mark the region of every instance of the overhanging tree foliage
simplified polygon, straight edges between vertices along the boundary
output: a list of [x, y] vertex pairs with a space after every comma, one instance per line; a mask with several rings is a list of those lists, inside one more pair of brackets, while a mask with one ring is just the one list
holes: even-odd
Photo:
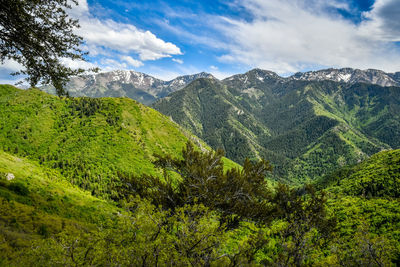
[[70, 18], [68, 15], [67, 10], [71, 8], [71, 3], [77, 5], [77, 0], [0, 0], [0, 63], [4, 63], [5, 59], [11, 59], [23, 65], [25, 69], [13, 74], [15, 75], [24, 74], [28, 76], [26, 79], [32, 87], [40, 82], [46, 84], [51, 83], [55, 88], [58, 95], [63, 95], [67, 94], [64, 87], [70, 76], [76, 75], [82, 73], [84, 69], [72, 69], [66, 66], [62, 62], [63, 59], [84, 60], [85, 53], [79, 47], [82, 42], [82, 38], [74, 33], [74, 29], [79, 27], [78, 20]]

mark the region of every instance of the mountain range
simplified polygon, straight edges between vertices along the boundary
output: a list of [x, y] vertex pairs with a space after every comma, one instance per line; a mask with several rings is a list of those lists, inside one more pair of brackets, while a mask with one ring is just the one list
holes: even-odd
[[344, 82], [353, 84], [356, 83], [363, 83], [376, 84], [382, 86], [400, 86], [400, 72], [392, 73], [386, 73], [380, 70], [372, 69], [362, 70], [349, 68], [335, 69], [331, 68], [323, 70], [315, 71], [311, 71], [302, 73], [300, 72], [293, 75], [288, 79], [297, 80], [316, 81], [331, 80], [329, 81]]
[[[180, 76], [170, 81], [164, 81], [143, 73], [127, 70], [115, 70], [115, 71], [72, 77], [66, 88], [71, 96], [104, 97], [128, 97], [136, 100], [144, 104], [148, 105], [169, 94], [183, 88], [193, 81], [199, 78], [209, 78], [216, 79], [211, 74], [203, 72], [197, 74]], [[329, 80], [338, 82], [357, 83], [361, 82], [386, 86], [400, 86], [400, 72], [394, 73], [386, 73], [382, 71], [373, 69], [363, 70], [347, 68], [341, 69], [330, 69], [300, 73], [300, 72], [286, 78], [280, 76], [273, 72], [268, 72], [271, 76], [282, 82], [294, 80], [317, 81]], [[55, 94], [54, 87], [47, 85], [40, 88], [49, 93]], [[236, 76], [231, 76], [228, 80]], [[267, 71], [262, 72], [267, 73]]]
[[[181, 76], [169, 81], [164, 81], [143, 73], [132, 71], [117, 70], [109, 72], [104, 72], [95, 74], [79, 76], [71, 78], [70, 82], [65, 86], [71, 96], [104, 97], [126, 97], [134, 99], [144, 104], [149, 104], [160, 98], [167, 96], [170, 93], [181, 89], [191, 82], [199, 78], [213, 78], [212, 75], [204, 72], [192, 75]], [[45, 86], [42, 86], [41, 89], [49, 93], [55, 93], [54, 87], [49, 85]]]
[[[384, 80], [387, 74], [377, 71], [367, 71], [359, 73], [356, 69], [344, 82], [332, 81], [350, 69], [320, 71], [300, 74], [285, 79], [272, 72], [256, 69], [243, 74], [235, 75], [221, 81], [203, 78], [193, 82], [183, 89], [175, 92], [153, 104], [154, 108], [166, 115], [201, 138], [214, 148], [222, 147], [226, 152], [227, 157], [239, 162], [247, 157], [255, 159], [260, 157], [270, 160], [275, 167], [275, 174], [278, 179], [284, 177], [294, 182], [316, 179], [344, 165], [356, 163], [381, 150], [400, 147], [400, 87], [373, 85]], [[374, 73], [382, 76], [369, 76], [365, 73]], [[364, 77], [370, 77], [370, 84], [365, 82]], [[330, 79], [325, 79], [328, 72]], [[358, 78], [364, 82], [356, 82]]]

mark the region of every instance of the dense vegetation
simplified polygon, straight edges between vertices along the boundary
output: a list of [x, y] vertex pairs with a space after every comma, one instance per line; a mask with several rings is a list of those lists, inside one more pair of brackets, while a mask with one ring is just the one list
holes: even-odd
[[242, 75], [236, 75], [221, 82], [214, 79], [198, 79], [182, 90], [176, 92], [154, 104], [154, 107], [207, 142], [213, 149], [224, 148], [227, 157], [241, 163], [246, 157], [255, 159], [260, 158], [268, 158], [274, 167], [275, 178], [289, 180], [296, 183], [312, 180], [329, 173], [339, 167], [356, 163], [383, 149], [400, 148], [400, 130], [400, 89], [396, 87], [382, 87], [370, 84], [350, 84], [327, 81], [307, 81], [285, 80], [270, 72], [256, 69]]
[[392, 150], [378, 153], [358, 165], [345, 167], [328, 175], [317, 182], [318, 187], [325, 188], [329, 187], [332, 191], [344, 193], [353, 196], [362, 196], [368, 198], [381, 197], [400, 198], [400, 189], [398, 186], [400, 182], [400, 150]]
[[[400, 183], [400, 163], [400, 150], [392, 150], [378, 153], [363, 162], [353, 166], [344, 167], [331, 174], [324, 177], [316, 182], [316, 187], [321, 189], [323, 188], [328, 191], [329, 199], [328, 204], [337, 216], [339, 233], [344, 236], [354, 234], [355, 224], [364, 224], [362, 231], [366, 232], [368, 231], [373, 233], [373, 240], [378, 243], [382, 244], [384, 243], [391, 244], [389, 249], [399, 251], [400, 247], [400, 200], [398, 190]], [[400, 264], [399, 254], [394, 260], [398, 264]]]
[[[166, 180], [148, 179], [130, 180], [119, 198], [118, 205], [98, 199], [70, 184], [55, 171], [42, 167], [37, 163], [2, 152], [0, 158], [1, 186], [1, 201], [2, 265], [113, 265], [142, 265], [146, 266], [163, 265], [224, 265], [235, 266], [260, 264], [282, 266], [335, 265], [388, 266], [399, 259], [399, 203], [382, 199], [372, 199], [346, 197], [330, 198], [323, 192], [316, 192], [311, 185], [294, 190], [285, 185], [270, 186], [264, 182], [262, 172], [270, 169], [265, 161], [255, 164], [247, 162], [242, 170], [236, 169], [224, 172], [220, 153], [197, 153], [189, 143], [181, 159], [160, 156], [158, 162], [167, 177], [169, 170], [180, 171], [182, 181], [174, 186]], [[225, 195], [220, 192], [227, 192], [226, 196], [239, 198], [226, 202], [214, 202]], [[214, 175], [216, 180], [208, 182], [215, 191], [199, 187]], [[5, 175], [14, 172], [15, 178], [8, 182]]]
[[155, 266], [159, 265], [230, 266], [262, 265], [281, 266], [390, 266], [400, 263], [400, 252], [399, 151], [384, 151], [357, 165], [346, 167], [316, 181], [315, 185], [303, 185], [296, 188], [266, 180], [265, 176], [273, 169], [268, 161], [244, 160], [241, 167], [224, 158], [221, 149], [215, 152], [207, 150], [199, 140], [182, 132], [176, 124], [157, 112], [128, 99], [57, 98], [33, 89], [25, 91], [9, 86], [0, 86], [0, 266], [91, 266], [96, 265], [119, 266]]
[[[178, 155], [188, 139], [193, 137], [183, 131], [166, 117], [153, 110], [127, 98], [60, 98], [46, 94], [36, 89], [21, 90], [11, 86], [1, 85], [0, 90], [0, 149], [21, 156], [36, 160], [45, 166], [58, 169], [62, 175], [75, 184], [95, 195], [113, 197], [117, 193], [112, 190], [120, 182], [116, 173], [122, 173], [139, 175], [144, 174], [151, 174], [156, 175], [157, 171], [152, 163], [154, 159], [153, 153]], [[195, 141], [200, 145], [207, 149], [200, 141]], [[230, 166], [234, 166], [234, 162], [230, 162]]]

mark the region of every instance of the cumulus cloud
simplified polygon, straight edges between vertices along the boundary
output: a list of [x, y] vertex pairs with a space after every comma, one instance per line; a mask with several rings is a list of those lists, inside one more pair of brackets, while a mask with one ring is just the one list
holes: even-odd
[[224, 23], [218, 26], [222, 33], [232, 38], [232, 43], [228, 45], [228, 52], [221, 56], [220, 60], [226, 62], [237, 62], [272, 70], [282, 74], [320, 66], [368, 68], [377, 68], [389, 71], [400, 71], [400, 50], [392, 41], [398, 41], [400, 29], [398, 18], [400, 2], [396, 0], [377, 0], [370, 12], [365, 13], [362, 22], [357, 24], [327, 10], [331, 7], [339, 6], [340, 2], [333, 1], [329, 4], [322, 0], [267, 0], [245, 0], [237, 3], [242, 6], [253, 15], [253, 19], [249, 21], [236, 19], [224, 18]]
[[132, 57], [128, 56], [124, 55], [126, 56], [121, 56], [121, 60], [125, 61], [126, 62], [131, 66], [135, 67], [139, 67], [143, 65], [143, 63], [141, 61], [133, 59]]
[[126, 69], [128, 68], [128, 64], [124, 63], [125, 62], [115, 60], [110, 58], [102, 58], [100, 61], [100, 63], [103, 67], [101, 69], [102, 72], [106, 72], [118, 69]]
[[[132, 53], [137, 54], [141, 60], [156, 60], [162, 58], [169, 57], [182, 54], [179, 47], [169, 42], [164, 41], [149, 31], [144, 31], [139, 29], [133, 25], [124, 23], [117, 22], [111, 19], [101, 20], [91, 15], [89, 9], [88, 5], [86, 0], [80, 0], [79, 5], [72, 8], [70, 15], [79, 19], [80, 28], [76, 31], [78, 35], [83, 37], [88, 48], [94, 49], [95, 53], [103, 55], [105, 53], [110, 54], [110, 50], [114, 53], [127, 54]], [[135, 66], [141, 65], [138, 60], [133, 64], [132, 58], [128, 64]]]
[[68, 67], [72, 69], [80, 69], [78, 68], [85, 69], [90, 69], [98, 67], [97, 64], [81, 60], [73, 60], [69, 58], [63, 58], [59, 61], [61, 61], [61, 63]]

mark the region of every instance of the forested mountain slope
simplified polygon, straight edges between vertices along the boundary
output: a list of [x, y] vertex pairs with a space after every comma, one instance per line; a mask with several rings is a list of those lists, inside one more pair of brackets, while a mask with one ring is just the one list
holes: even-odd
[[194, 133], [214, 148], [221, 147], [226, 151], [227, 157], [240, 162], [246, 157], [254, 158], [263, 157], [274, 163], [276, 177], [284, 177], [294, 181], [302, 181], [322, 176], [338, 167], [355, 163], [383, 149], [400, 147], [400, 87], [383, 87], [373, 84], [357, 83], [353, 84], [328, 81], [307, 81], [284, 79], [274, 73], [255, 69], [245, 74], [232, 76], [220, 82], [214, 79], [198, 79], [186, 87], [155, 103], [154, 107]]
[[[254, 163], [246, 161], [242, 169], [236, 168], [224, 172], [224, 168], [239, 166], [227, 160], [221, 161], [221, 153], [202, 153], [201, 149], [188, 145], [182, 150], [188, 138], [172, 121], [157, 112], [128, 99], [57, 98], [34, 89], [25, 91], [9, 86], [1, 86], [1, 134], [0, 143], [5, 151], [0, 151], [0, 265], [10, 266], [51, 265], [83, 266], [88, 265], [181, 265], [289, 265], [310, 266], [333, 265], [389, 266], [400, 262], [400, 251], [398, 179], [399, 150], [382, 152], [354, 167], [350, 167], [320, 181], [316, 186], [327, 191], [316, 191], [310, 186], [295, 188], [280, 184], [273, 185], [265, 180], [265, 173], [271, 169], [267, 162]], [[171, 170], [179, 174], [179, 179], [171, 180]], [[151, 162], [157, 158], [161, 169], [156, 169]], [[152, 152], [163, 154], [155, 158]]]
[[368, 159], [356, 165], [344, 167], [324, 177], [317, 182], [318, 187], [345, 194], [355, 196], [371, 198], [378, 197], [383, 197], [400, 198], [400, 150], [392, 150], [388, 151], [383, 151], [372, 156]]
[[[2, 242], [0, 248], [0, 264], [5, 266], [38, 265], [152, 265], [172, 263], [176, 265], [192, 264], [198, 266], [209, 263], [220, 265], [248, 264], [252, 265], [345, 266], [394, 266], [400, 262], [400, 212], [400, 202], [388, 192], [382, 190], [378, 196], [373, 193], [367, 195], [349, 192], [337, 182], [355, 178], [357, 183], [362, 184], [362, 174], [373, 174], [372, 167], [376, 167], [378, 175], [383, 175], [389, 190], [398, 187], [398, 181], [391, 176], [398, 171], [399, 151], [383, 152], [352, 168], [353, 172], [341, 172], [336, 179], [318, 184], [329, 192], [315, 192], [310, 186], [296, 189], [283, 185], [273, 187], [262, 182], [264, 178], [259, 164], [246, 163], [242, 171], [220, 172], [221, 162], [213, 154], [184, 153], [183, 162], [193, 163], [173, 165], [184, 171], [182, 175], [183, 180], [179, 187], [169, 196], [164, 194], [167, 184], [158, 188], [149, 199], [140, 198], [141, 192], [129, 191], [130, 197], [116, 202], [102, 200], [73, 185], [56, 170], [43, 166], [37, 162], [0, 151], [0, 236]], [[201, 183], [210, 173], [217, 174], [222, 180], [207, 180], [211, 190], [205, 194], [213, 198], [200, 198], [198, 202], [168, 208], [169, 197], [189, 199], [195, 196], [199, 189], [190, 185]], [[226, 218], [239, 219], [239, 224], [226, 226]], [[250, 198], [236, 198], [234, 202], [230, 197], [244, 194], [251, 194]], [[212, 200], [227, 197], [228, 203], [219, 203]], [[165, 204], [156, 207], [149, 203], [161, 201]], [[235, 212], [251, 216], [245, 220]], [[212, 163], [206, 168], [200, 165], [207, 162]], [[223, 212], [235, 210], [234, 214]], [[137, 183], [147, 184], [144, 180]]]

